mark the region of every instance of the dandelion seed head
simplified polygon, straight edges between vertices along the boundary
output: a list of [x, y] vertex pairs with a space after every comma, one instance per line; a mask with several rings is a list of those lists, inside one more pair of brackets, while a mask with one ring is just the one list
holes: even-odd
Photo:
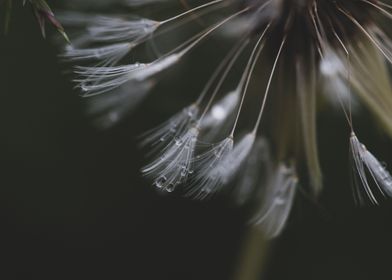
[[[380, 196], [392, 196], [392, 178], [384, 166], [364, 146], [355, 135], [356, 127], [352, 114], [357, 98], [360, 105], [367, 106], [392, 137], [392, 106], [391, 87], [387, 63], [392, 63], [392, 43], [383, 21], [392, 20], [392, 6], [381, 1], [371, 0], [207, 0], [164, 18], [150, 13], [148, 18], [134, 15], [98, 14], [86, 14], [70, 13], [63, 21], [78, 31], [74, 37], [73, 48], [66, 48], [63, 57], [77, 65], [74, 69], [76, 87], [84, 97], [103, 96], [103, 101], [96, 102], [91, 111], [108, 127], [116, 123], [144, 97], [155, 83], [159, 83], [163, 73], [169, 71], [179, 64], [186, 65], [187, 59], [201, 44], [217, 48], [216, 41], [209, 38], [220, 35], [230, 35], [223, 39], [230, 49], [216, 52], [220, 57], [217, 65], [204, 56], [201, 61], [208, 80], [204, 80], [200, 75], [183, 76], [178, 71], [172, 83], [184, 78], [198, 79], [201, 93], [182, 109], [176, 100], [168, 100], [179, 107], [173, 116], [142, 136], [141, 143], [150, 161], [141, 171], [156, 188], [171, 193], [178, 188], [189, 197], [200, 199], [208, 198], [225, 189], [228, 185], [238, 183], [237, 191], [233, 192], [240, 205], [251, 200], [260, 204], [253, 222], [261, 226], [270, 238], [278, 235], [286, 225], [299, 183], [307, 182], [305, 189], [318, 196], [323, 186], [322, 163], [318, 150], [318, 109], [326, 98], [336, 105], [332, 108], [341, 110], [350, 133], [350, 144], [353, 161], [353, 174], [357, 183], [353, 190], [357, 199], [377, 204]], [[170, 1], [156, 0], [119, 0], [115, 2], [136, 12], [137, 7], [152, 4], [163, 7]], [[204, 23], [191, 29], [188, 24], [196, 20]], [[153, 50], [149, 55], [137, 56], [144, 50]], [[273, 149], [260, 142], [264, 137]], [[266, 190], [261, 197], [255, 189]], [[185, 32], [178, 33], [179, 28]]]

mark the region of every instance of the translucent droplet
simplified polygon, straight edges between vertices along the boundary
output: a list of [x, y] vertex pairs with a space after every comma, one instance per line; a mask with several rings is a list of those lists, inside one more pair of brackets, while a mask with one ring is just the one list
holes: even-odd
[[88, 87], [84, 84], [81, 84], [80, 87], [83, 92], [87, 92], [88, 91]]
[[180, 146], [184, 143], [183, 142], [181, 139], [177, 138], [175, 140], [175, 144], [176, 146]]
[[221, 157], [221, 153], [222, 153], [220, 149], [218, 149], [214, 151], [214, 154], [216, 158], [220, 158]]
[[166, 191], [170, 193], [174, 191], [175, 189], [175, 185], [171, 183], [165, 188]]
[[180, 175], [182, 176], [180, 177], [186, 177], [188, 174], [188, 170], [185, 168], [183, 168]]
[[93, 56], [96, 58], [100, 58], [101, 56], [100, 51], [96, 50], [95, 52], [94, 50]]
[[164, 176], [162, 176], [158, 178], [155, 182], [156, 183], [154, 183], [157, 188], [161, 189], [163, 188], [165, 183], [167, 180], [168, 179]]

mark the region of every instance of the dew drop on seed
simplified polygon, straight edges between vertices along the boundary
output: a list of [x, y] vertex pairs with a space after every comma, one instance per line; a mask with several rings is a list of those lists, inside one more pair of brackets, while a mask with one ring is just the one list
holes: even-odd
[[83, 84], [80, 86], [81, 90], [81, 91], [86, 92], [88, 91], [88, 89], [86, 85], [84, 84]]
[[182, 145], [182, 143], [181, 139], [177, 138], [175, 138], [175, 145], [180, 146]]
[[185, 167], [183, 170], [182, 168], [181, 174], [180, 172], [181, 177], [186, 177], [188, 175], [188, 171]]
[[214, 156], [217, 158], [220, 158], [221, 156], [221, 150], [217, 149], [219, 150], [215, 150], [214, 152]]
[[155, 182], [156, 183], [154, 183], [157, 188], [162, 189], [164, 185], [167, 180], [168, 179], [164, 176], [162, 176], [158, 178]]
[[171, 184], [168, 185], [165, 189], [166, 191], [170, 193], [174, 191], [175, 189], [175, 185], [171, 183]]

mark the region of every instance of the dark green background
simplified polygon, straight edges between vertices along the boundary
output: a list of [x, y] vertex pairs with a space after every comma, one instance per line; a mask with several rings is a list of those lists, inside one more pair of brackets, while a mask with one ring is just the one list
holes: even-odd
[[[184, 75], [196, 77], [186, 85], [179, 83], [176, 75], [169, 77], [156, 98], [149, 98], [141, 110], [110, 131], [100, 132], [91, 127], [84, 115], [82, 105], [57, 58], [58, 49], [48, 40], [43, 40], [30, 10], [18, 7], [15, 11], [9, 35], [0, 39], [0, 245], [0, 279], [181, 279], [185, 280], [229, 279], [235, 269], [246, 229], [244, 211], [233, 206], [223, 198], [198, 203], [173, 196], [161, 196], [137, 173], [142, 163], [142, 153], [137, 149], [135, 137], [191, 100], [191, 95], [183, 90], [178, 96], [175, 91], [165, 94], [168, 84], [178, 89], [196, 86], [203, 71], [200, 67], [185, 68]], [[272, 245], [268, 262], [262, 279], [307, 279], [311, 280], [336, 279], [391, 279], [392, 243], [392, 201], [384, 203], [379, 208], [354, 208], [349, 186], [347, 140], [347, 131], [341, 115], [324, 112], [319, 119], [321, 153], [325, 174], [325, 190], [319, 202], [314, 203], [299, 193], [287, 230]], [[360, 119], [362, 140], [366, 142], [373, 152], [392, 166], [391, 143], [368, 118]], [[213, 57], [218, 48], [205, 54]]]

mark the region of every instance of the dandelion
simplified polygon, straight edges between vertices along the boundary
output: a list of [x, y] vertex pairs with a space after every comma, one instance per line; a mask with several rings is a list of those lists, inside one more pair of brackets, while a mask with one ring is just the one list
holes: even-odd
[[[62, 58], [74, 64], [74, 81], [82, 96], [94, 99], [101, 96], [108, 99], [91, 105], [92, 112], [103, 112], [106, 120], [110, 114], [116, 122], [145, 98], [150, 88], [160, 80], [164, 73], [185, 62], [200, 45], [208, 43], [214, 35], [225, 41], [229, 48], [223, 52], [218, 65], [204, 61], [204, 68], [209, 74], [209, 80], [200, 82], [203, 86], [198, 97], [166, 122], [144, 134], [141, 143], [151, 161], [141, 170], [160, 190], [171, 192], [177, 189], [192, 198], [204, 199], [222, 191], [234, 189], [233, 193], [240, 204], [255, 200], [260, 206], [251, 222], [261, 226], [269, 237], [277, 236], [286, 225], [298, 186], [308, 186], [313, 195], [319, 195], [323, 186], [322, 165], [318, 156], [317, 133], [317, 105], [325, 100], [342, 112], [347, 124], [355, 180], [354, 195], [358, 202], [368, 201], [377, 205], [380, 196], [392, 196], [392, 177], [385, 168], [356, 137], [357, 127], [352, 116], [358, 106], [367, 106], [392, 137], [392, 100], [388, 69], [388, 64], [392, 62], [392, 42], [388, 35], [388, 21], [392, 19], [392, 6], [387, 2], [372, 0], [307, 0], [297, 1], [275, 0], [211, 0], [164, 18], [117, 14], [86, 14], [74, 11], [61, 14], [62, 21], [73, 30], [72, 45], [66, 47]], [[130, 0], [106, 1], [124, 6], [124, 11], [142, 12], [144, 7], [174, 7], [177, 3], [160, 0], [140, 1]], [[146, 57], [143, 49], [149, 49], [152, 54]], [[196, 26], [188, 26], [193, 22], [202, 23]], [[174, 33], [179, 36], [175, 40], [171, 40]], [[109, 96], [122, 96], [112, 100]]]

